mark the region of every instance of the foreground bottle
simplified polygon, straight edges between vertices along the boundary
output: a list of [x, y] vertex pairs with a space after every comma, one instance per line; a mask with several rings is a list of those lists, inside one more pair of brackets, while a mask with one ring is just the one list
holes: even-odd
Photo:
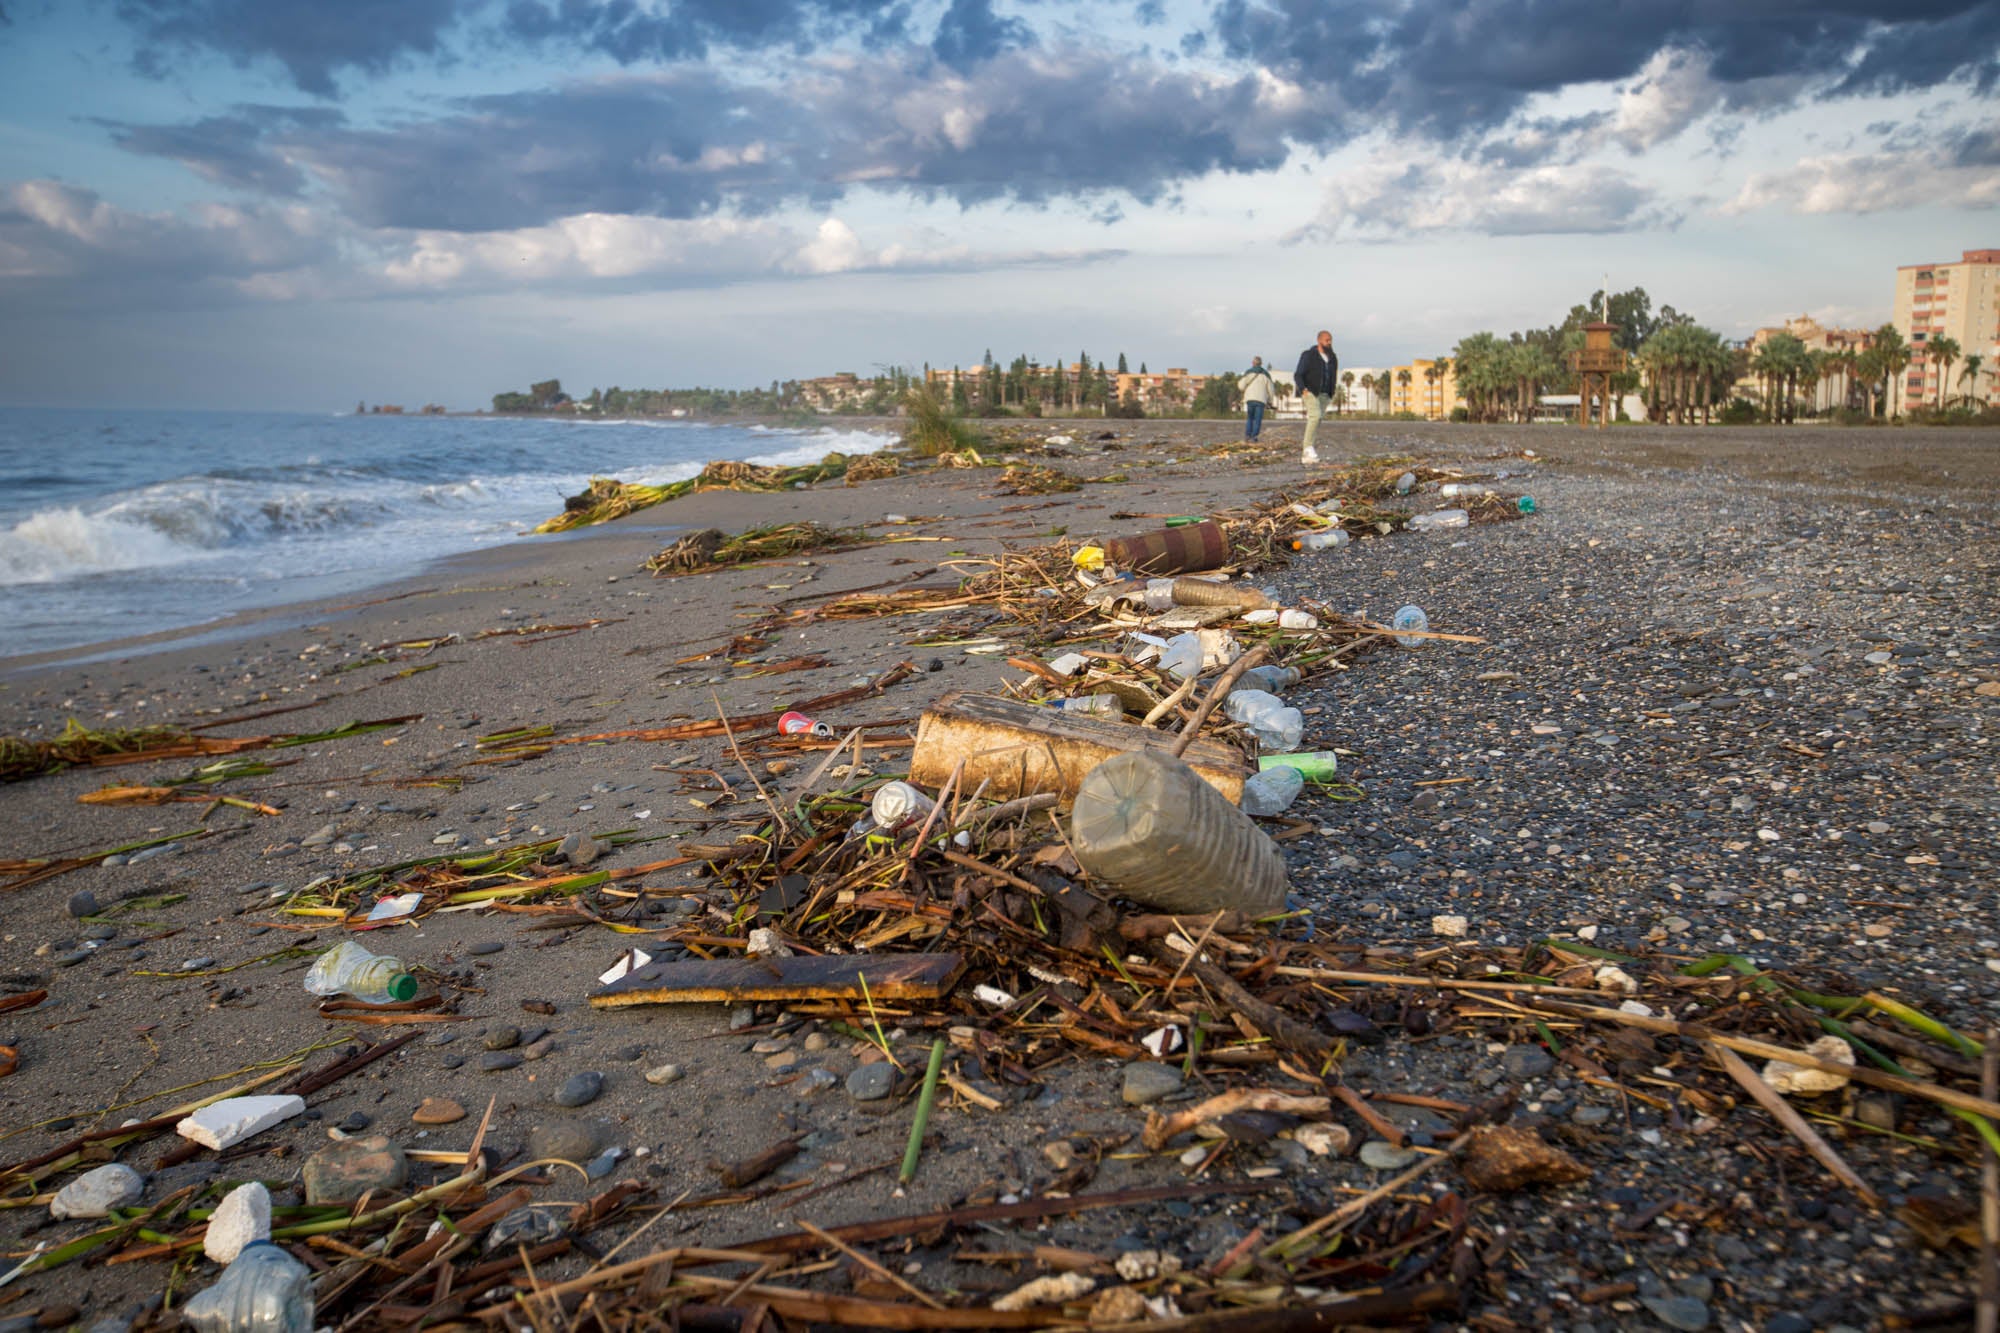
[[1173, 914], [1235, 909], [1255, 917], [1283, 911], [1286, 886], [1285, 863], [1275, 844], [1239, 809], [1180, 760], [1146, 750], [1116, 755], [1094, 767], [1081, 784], [1072, 810], [1071, 837], [1079, 863], [1088, 872], [1132, 900]]
[[183, 1317], [200, 1333], [313, 1333], [315, 1309], [309, 1271], [281, 1247], [267, 1240], [247, 1244], [214, 1285], [190, 1299], [183, 1308]]
[[306, 975], [303, 988], [309, 993], [323, 998], [344, 994], [367, 1003], [403, 1002], [414, 998], [418, 989], [416, 980], [395, 957], [373, 954], [353, 941], [346, 941], [321, 955]]

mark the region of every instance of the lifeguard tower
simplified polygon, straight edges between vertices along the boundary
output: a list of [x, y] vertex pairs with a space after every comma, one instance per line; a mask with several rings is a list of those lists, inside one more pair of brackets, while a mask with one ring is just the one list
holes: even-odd
[[1571, 354], [1572, 368], [1578, 376], [1580, 397], [1577, 424], [1584, 426], [1591, 424], [1595, 391], [1599, 429], [1609, 426], [1613, 413], [1612, 376], [1627, 369], [1627, 354], [1613, 343], [1612, 336], [1618, 326], [1608, 322], [1594, 322], [1584, 325], [1585, 343], [1582, 349]]

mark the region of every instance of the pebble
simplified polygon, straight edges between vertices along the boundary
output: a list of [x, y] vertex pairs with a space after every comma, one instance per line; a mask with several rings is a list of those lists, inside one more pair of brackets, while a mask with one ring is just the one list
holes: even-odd
[[109, 1163], [83, 1174], [57, 1191], [49, 1206], [50, 1216], [58, 1220], [104, 1218], [112, 1209], [137, 1202], [143, 1195], [145, 1179], [130, 1167], [120, 1163]]
[[326, 824], [300, 840], [300, 847], [320, 847], [331, 843], [337, 835], [336, 825]]
[[564, 837], [557, 849], [557, 854], [572, 866], [582, 866], [590, 864], [602, 854], [601, 846], [586, 833], [574, 832]]
[[357, 1134], [367, 1129], [372, 1122], [371, 1117], [362, 1111], [353, 1111], [344, 1117], [335, 1127], [347, 1134]]
[[449, 1099], [439, 1098], [425, 1098], [412, 1114], [412, 1122], [421, 1125], [447, 1125], [465, 1118], [467, 1112], [462, 1105]]
[[554, 1159], [572, 1162], [580, 1166], [592, 1160], [602, 1149], [604, 1137], [603, 1130], [596, 1122], [565, 1120], [534, 1126], [527, 1137], [525, 1153], [528, 1160]]
[[378, 1134], [335, 1141], [313, 1153], [303, 1165], [301, 1176], [308, 1205], [349, 1205], [371, 1190], [399, 1189], [407, 1179], [407, 1160], [403, 1150], [385, 1135]]
[[644, 1077], [648, 1083], [662, 1086], [679, 1081], [684, 1075], [684, 1067], [678, 1064], [668, 1063], [645, 1070]]
[[85, 889], [74, 893], [67, 899], [66, 908], [69, 915], [74, 918], [82, 918], [96, 914], [100, 910], [98, 900], [92, 891]]
[[520, 1052], [522, 1058], [529, 1061], [537, 1061], [547, 1056], [554, 1049], [555, 1039], [553, 1035], [545, 1035], [529, 1042]]
[[1553, 1057], [1543, 1047], [1527, 1045], [1515, 1045], [1509, 1047], [1502, 1057], [1502, 1065], [1508, 1076], [1517, 1081], [1524, 1081], [1547, 1073], [1554, 1065]]
[[503, 1025], [491, 1029], [482, 1040], [483, 1046], [490, 1051], [502, 1051], [511, 1049], [519, 1045], [521, 1040], [521, 1031], [517, 1026]]
[[604, 1076], [598, 1071], [583, 1071], [569, 1077], [556, 1094], [554, 1100], [559, 1105], [572, 1108], [586, 1105], [597, 1099], [603, 1090]]
[[500, 953], [505, 947], [504, 943], [489, 941], [471, 945], [467, 954], [476, 957], [489, 956]]
[[1654, 1316], [1669, 1327], [1689, 1333], [1699, 1333], [1709, 1326], [1711, 1315], [1707, 1304], [1692, 1297], [1643, 1297], [1642, 1302]]
[[1574, 1124], [1585, 1127], [1596, 1127], [1606, 1124], [1611, 1120], [1613, 1112], [1609, 1107], [1594, 1105], [1583, 1105], [1577, 1107], [1570, 1117]]
[[884, 1061], [859, 1066], [849, 1074], [845, 1080], [847, 1091], [854, 1100], [864, 1102], [880, 1100], [889, 1096], [897, 1080], [895, 1067]]
[[1125, 1064], [1122, 1075], [1121, 1098], [1128, 1105], [1146, 1105], [1173, 1095], [1181, 1090], [1185, 1079], [1179, 1066], [1150, 1061], [1135, 1061]]
[[500, 1072], [515, 1068], [522, 1064], [522, 1057], [517, 1053], [502, 1051], [496, 1051], [482, 1055], [479, 1062], [479, 1068], [484, 1072]]
[[1360, 1162], [1372, 1169], [1380, 1171], [1400, 1170], [1415, 1163], [1423, 1154], [1412, 1148], [1397, 1148], [1385, 1140], [1375, 1139], [1364, 1143], [1359, 1153]]

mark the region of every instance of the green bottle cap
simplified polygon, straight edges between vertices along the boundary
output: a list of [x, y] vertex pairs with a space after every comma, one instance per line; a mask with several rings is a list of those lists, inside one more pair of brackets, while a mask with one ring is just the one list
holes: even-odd
[[405, 1002], [415, 998], [418, 990], [417, 980], [411, 973], [404, 972], [394, 975], [388, 985], [388, 993], [394, 1002]]

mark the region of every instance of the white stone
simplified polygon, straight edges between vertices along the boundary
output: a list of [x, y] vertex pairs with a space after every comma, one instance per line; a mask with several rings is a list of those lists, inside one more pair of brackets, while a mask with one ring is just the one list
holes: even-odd
[[[1850, 1082], [1848, 1075], [1812, 1068], [1803, 1067], [1783, 1060], [1771, 1060], [1762, 1071], [1763, 1080], [1782, 1095], [1811, 1096], [1840, 1089]], [[1851, 1066], [1855, 1064], [1855, 1055], [1849, 1044], [1838, 1036], [1827, 1035], [1816, 1040], [1806, 1047], [1807, 1053], [1821, 1059]]]
[[231, 1263], [246, 1246], [256, 1241], [269, 1240], [271, 1230], [271, 1197], [262, 1182], [253, 1181], [237, 1187], [226, 1196], [210, 1217], [203, 1243], [204, 1252], [211, 1260], [224, 1265]]
[[1989, 958], [1983, 961], [1985, 966], [1989, 971], [1996, 973], [2000, 973], [2000, 958]]
[[1327, 1123], [1309, 1122], [1294, 1127], [1285, 1133], [1284, 1137], [1289, 1137], [1315, 1156], [1344, 1155], [1351, 1144], [1351, 1134], [1345, 1127]]
[[87, 1172], [58, 1191], [50, 1205], [50, 1214], [55, 1220], [104, 1218], [112, 1209], [137, 1202], [143, 1194], [144, 1180], [135, 1170], [121, 1163], [110, 1163]]
[[1182, 1264], [1178, 1256], [1149, 1249], [1123, 1252], [1115, 1262], [1115, 1269], [1121, 1278], [1129, 1282], [1141, 1282], [1164, 1276], [1170, 1276], [1181, 1271]]
[[1598, 989], [1616, 991], [1629, 995], [1637, 995], [1640, 983], [1619, 967], [1607, 965], [1598, 969], [1595, 975], [1595, 984]]
[[1648, 1017], [1653, 1016], [1653, 1010], [1648, 1006], [1636, 1000], [1626, 1000], [1619, 1005], [1620, 1012], [1642, 1017]]
[[1579, 928], [1576, 933], [1579, 939], [1585, 942], [1594, 941], [1599, 932], [1599, 927], [1593, 924]]
[[224, 1150], [264, 1130], [302, 1113], [306, 1107], [303, 1098], [295, 1095], [269, 1095], [230, 1098], [201, 1109], [178, 1122], [175, 1130], [180, 1136], [214, 1150]]
[[793, 951], [773, 929], [760, 927], [751, 930], [745, 950], [748, 957], [770, 957], [781, 958], [793, 956]]
[[1461, 915], [1435, 915], [1430, 922], [1434, 935], [1451, 938], [1460, 938], [1466, 934], [1469, 926], [1468, 918]]

